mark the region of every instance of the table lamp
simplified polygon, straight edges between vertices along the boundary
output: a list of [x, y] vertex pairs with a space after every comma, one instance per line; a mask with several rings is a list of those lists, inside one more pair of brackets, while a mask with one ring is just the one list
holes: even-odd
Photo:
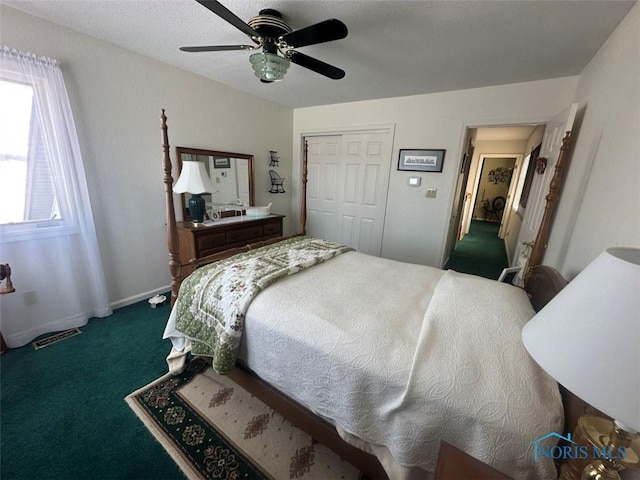
[[[627, 468], [639, 469], [640, 424], [640, 248], [610, 248], [602, 253], [524, 326], [522, 333], [524, 345], [536, 362], [548, 373], [568, 390], [601, 412], [613, 418], [614, 422], [595, 416], [582, 416], [577, 423], [582, 436], [595, 448], [603, 448], [611, 454], [603, 458], [589, 458], [581, 474], [582, 479], [620, 479], [618, 471]], [[560, 478], [575, 478], [563, 469]]]
[[216, 193], [215, 188], [210, 179], [207, 173], [203, 162], [193, 161], [183, 161], [180, 175], [173, 188], [174, 193], [182, 194], [183, 193], [191, 193], [188, 205], [189, 211], [192, 217], [192, 221], [195, 227], [202, 224], [204, 220], [205, 210], [205, 201], [201, 196], [202, 193]]

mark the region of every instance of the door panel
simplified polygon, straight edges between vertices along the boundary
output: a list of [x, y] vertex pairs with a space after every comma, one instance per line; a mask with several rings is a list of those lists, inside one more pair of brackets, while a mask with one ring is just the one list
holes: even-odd
[[[517, 264], [526, 267], [529, 248], [525, 244], [534, 241], [540, 227], [546, 204], [546, 196], [548, 192], [550, 183], [555, 171], [555, 165], [558, 159], [563, 138], [567, 131], [572, 130], [577, 110], [578, 104], [574, 103], [547, 123], [539, 156], [548, 159], [544, 174], [535, 173], [532, 181], [529, 195], [518, 238], [516, 252]], [[521, 275], [527, 269], [523, 268]]]
[[355, 133], [333, 136], [320, 136], [308, 137], [308, 171], [309, 175], [308, 192], [308, 230], [310, 235], [324, 238], [351, 246], [361, 252], [379, 256], [381, 252], [385, 212], [391, 161], [391, 133]]
[[340, 235], [337, 229], [339, 223], [337, 219], [338, 178], [339, 154], [341, 147], [341, 138], [338, 136], [326, 137], [326, 141], [321, 143], [309, 141], [308, 146], [307, 218], [307, 228], [309, 235], [322, 237], [332, 241], [339, 241]]

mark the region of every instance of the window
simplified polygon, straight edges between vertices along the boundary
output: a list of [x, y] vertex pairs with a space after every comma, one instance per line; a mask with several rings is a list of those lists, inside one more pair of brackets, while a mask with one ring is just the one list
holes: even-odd
[[44, 223], [61, 218], [49, 161], [47, 157], [46, 146], [34, 106], [34, 85], [12, 79], [0, 78], [0, 103], [3, 107], [0, 111], [0, 190], [2, 194], [0, 205], [0, 224], [16, 224], [28, 222]]
[[[57, 60], [0, 45], [0, 246], [1, 260], [10, 264], [24, 291], [34, 291], [42, 303], [26, 312], [24, 302], [11, 302], [4, 304], [2, 330], [7, 343], [12, 347], [22, 346], [37, 336], [48, 332], [65, 330], [86, 324], [90, 316], [108, 316], [111, 311], [97, 240], [82, 158], [73, 116], [60, 65]], [[61, 282], [65, 287], [62, 295], [57, 285]]]

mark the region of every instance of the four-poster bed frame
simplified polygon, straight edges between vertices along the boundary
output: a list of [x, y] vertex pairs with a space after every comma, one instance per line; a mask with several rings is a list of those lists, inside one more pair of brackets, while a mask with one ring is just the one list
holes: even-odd
[[[372, 479], [388, 477], [376, 457], [345, 442], [338, 434], [332, 425], [285, 395], [250, 371], [241, 366], [228, 374], [234, 381], [277, 411], [315, 439], [328, 447]], [[567, 132], [562, 145], [548, 195], [542, 223], [532, 250], [525, 278], [525, 288], [536, 311], [540, 309], [564, 287], [567, 283], [555, 269], [541, 265], [549, 236], [553, 216], [560, 192], [570, 139], [571, 132]], [[172, 166], [168, 136], [167, 118], [163, 108], [161, 118], [164, 182], [165, 186], [169, 260], [169, 267], [172, 279], [171, 284], [171, 306], [175, 302], [182, 279], [182, 265], [179, 260], [179, 248], [176, 217], [174, 208]], [[302, 200], [300, 222], [300, 233], [234, 248], [202, 258], [189, 261], [188, 265], [198, 267], [227, 258], [233, 255], [299, 235], [306, 235], [307, 147], [305, 142], [302, 169]], [[589, 407], [582, 401], [561, 387], [565, 414], [565, 432], [572, 432], [579, 416], [587, 412]]]

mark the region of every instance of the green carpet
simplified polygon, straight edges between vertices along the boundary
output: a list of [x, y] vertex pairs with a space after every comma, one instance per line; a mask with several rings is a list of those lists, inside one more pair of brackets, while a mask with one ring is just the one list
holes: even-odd
[[508, 264], [504, 241], [498, 237], [500, 225], [497, 223], [472, 220], [469, 233], [460, 241], [451, 253], [445, 268], [454, 270], [459, 272], [472, 274], [496, 280], [498, 279], [502, 271]]
[[31, 345], [9, 351], [0, 357], [1, 384], [0, 401], [0, 472], [3, 479], [184, 479], [183, 474], [123, 400], [125, 396], [167, 372], [165, 358], [171, 347], [170, 342], [161, 339], [169, 311], [168, 305], [153, 309], [145, 301], [116, 310], [112, 316], [101, 319], [91, 319], [78, 335], [36, 351]]

